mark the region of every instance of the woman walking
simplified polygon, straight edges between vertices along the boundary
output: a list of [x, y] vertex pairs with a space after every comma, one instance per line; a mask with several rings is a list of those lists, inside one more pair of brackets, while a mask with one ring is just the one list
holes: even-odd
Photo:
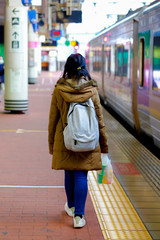
[[[101, 108], [100, 101], [97, 89], [97, 83], [90, 76], [86, 67], [86, 63], [84, 57], [80, 54], [71, 54], [68, 58], [65, 64], [63, 75], [58, 81], [53, 92], [50, 109], [48, 131], [49, 152], [52, 154], [52, 168], [58, 170], [63, 169], [65, 173], [65, 188], [67, 201], [64, 207], [65, 210], [68, 215], [73, 217], [73, 224], [75, 228], [82, 228], [86, 223], [84, 216], [85, 212], [85, 205], [88, 191], [87, 174], [89, 170], [102, 170], [101, 153], [108, 153], [108, 149], [106, 131]], [[93, 151], [83, 152], [74, 152], [66, 149], [64, 142], [63, 132], [67, 118], [68, 109], [71, 102], [77, 102], [81, 103], [87, 101], [91, 98], [95, 107], [97, 118], [98, 116], [99, 130], [99, 144]]]

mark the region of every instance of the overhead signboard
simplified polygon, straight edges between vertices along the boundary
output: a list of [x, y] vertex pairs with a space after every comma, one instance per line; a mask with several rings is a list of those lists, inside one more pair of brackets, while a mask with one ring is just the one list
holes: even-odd
[[45, 19], [45, 14], [43, 13], [38, 13], [39, 26], [42, 26], [40, 27], [44, 26], [44, 20], [42, 19]]
[[21, 0], [23, 5], [27, 6], [28, 5], [37, 6], [41, 6], [42, 4], [42, 0]]
[[59, 23], [81, 23], [82, 21], [82, 11], [75, 10], [77, 11], [72, 11], [72, 14], [70, 15], [68, 15], [67, 16], [66, 11], [57, 12], [56, 18], [56, 22]]
[[32, 6], [41, 6], [42, 4], [42, 0], [32, 0]]
[[50, 35], [51, 39], [56, 41], [59, 40], [60, 40], [60, 38], [64, 35], [62, 30], [60, 30], [52, 29], [50, 33]]
[[41, 19], [45, 18], [45, 14], [43, 13], [38, 13], [38, 18]]
[[26, 6], [27, 5], [31, 5], [32, 4], [32, 0], [22, 0], [22, 4]]
[[46, 42], [42, 43], [42, 47], [52, 47], [57, 46], [57, 41], [53, 41], [51, 42]]

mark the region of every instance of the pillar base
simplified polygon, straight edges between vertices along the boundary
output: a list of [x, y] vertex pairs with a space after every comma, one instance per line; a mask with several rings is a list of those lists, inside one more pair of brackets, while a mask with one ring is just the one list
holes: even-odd
[[38, 79], [39, 78], [28, 78], [28, 83], [31, 84], [37, 83]]
[[5, 110], [10, 111], [27, 111], [28, 109], [28, 100], [6, 100], [5, 98]]

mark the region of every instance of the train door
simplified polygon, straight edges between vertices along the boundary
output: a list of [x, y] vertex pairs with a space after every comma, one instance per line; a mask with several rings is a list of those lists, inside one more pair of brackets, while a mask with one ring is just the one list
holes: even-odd
[[104, 77], [105, 71], [105, 51], [104, 53], [105, 49], [104, 44], [102, 44], [102, 56], [101, 65], [102, 63], [101, 67], [102, 81], [102, 89], [103, 99], [105, 99], [104, 83], [105, 75]]
[[150, 74], [149, 76], [150, 68], [150, 31], [145, 31], [147, 32], [143, 32], [139, 33], [138, 40], [138, 87], [137, 95], [138, 107], [138, 112], [140, 121], [141, 129], [148, 132], [150, 131], [149, 114], [149, 86], [150, 78], [149, 80]]
[[154, 140], [154, 144], [160, 147], [160, 30], [158, 25], [157, 31], [152, 32], [151, 39], [151, 68], [152, 70], [150, 76], [150, 95], [149, 104], [150, 122], [152, 130], [152, 135]]
[[133, 53], [132, 72], [132, 110], [134, 122], [135, 127], [138, 133], [140, 132], [140, 127], [138, 111], [137, 100], [137, 67], [138, 49], [138, 21], [135, 19], [133, 19]]

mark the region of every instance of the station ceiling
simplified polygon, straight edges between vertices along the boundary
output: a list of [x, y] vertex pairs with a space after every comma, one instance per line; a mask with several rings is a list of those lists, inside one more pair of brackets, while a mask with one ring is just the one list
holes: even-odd
[[[83, 0], [42, 0], [42, 6], [36, 7], [34, 8], [36, 9], [38, 13], [42, 13], [43, 15], [42, 19], [38, 19], [38, 21], [41, 20], [44, 22], [44, 26], [41, 26], [40, 29], [40, 34], [44, 34], [47, 35], [52, 28], [56, 28], [57, 24], [56, 19], [56, 15], [57, 11], [58, 13], [62, 12], [63, 13], [65, 12], [65, 16], [69, 14], [70, 16], [73, 10], [81, 10], [81, 3], [85, 1]], [[0, 25], [4, 25], [4, 15], [6, 3], [7, 0], [0, 0]], [[70, 7], [70, 1], [71, 3], [71, 8], [69, 7], [68, 9], [67, 5], [68, 3]], [[64, 23], [68, 23], [66, 22], [64, 21]], [[30, 7], [33, 8], [35, 7]], [[63, 19], [63, 14], [62, 16]]]

